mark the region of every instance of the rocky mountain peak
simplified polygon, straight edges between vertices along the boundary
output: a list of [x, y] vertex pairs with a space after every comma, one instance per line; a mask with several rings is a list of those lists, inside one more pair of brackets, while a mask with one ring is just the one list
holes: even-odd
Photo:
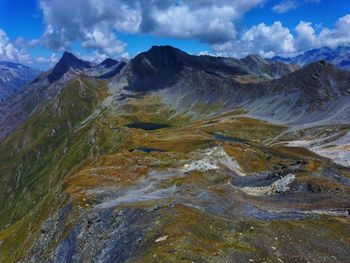
[[310, 64], [305, 67], [304, 67], [303, 71], [305, 75], [309, 74], [313, 74], [313, 76], [319, 76], [319, 77], [327, 75], [336, 75], [341, 74], [341, 71], [337, 70], [336, 66], [324, 60], [320, 60], [322, 61], [315, 62]]
[[340, 70], [334, 65], [323, 60], [323, 61], [314, 62], [295, 72], [284, 77], [279, 81], [272, 82], [278, 85], [280, 90], [285, 89], [291, 91], [297, 89], [303, 94], [303, 99], [309, 101], [313, 102], [317, 105], [323, 104], [333, 99], [350, 95], [350, 91], [348, 83], [350, 83], [350, 73], [346, 71]]
[[242, 61], [249, 63], [262, 64], [268, 64], [268, 61], [263, 58], [262, 57], [258, 55], [252, 54], [253, 55], [249, 55], [242, 59]]
[[150, 66], [154, 68], [157, 67], [161, 68], [166, 67], [175, 67], [183, 65], [190, 59], [190, 55], [182, 51], [170, 46], [153, 46], [151, 49], [136, 56], [132, 61], [133, 64], [142, 64], [145, 68]]
[[108, 68], [112, 67], [118, 64], [119, 62], [119, 61], [109, 58], [106, 59], [98, 65], [101, 66]]
[[73, 55], [73, 54], [66, 51], [60, 60], [53, 69], [51, 73], [49, 74], [48, 78], [51, 83], [58, 80], [59, 79], [67, 72], [71, 69], [80, 70], [91, 68], [91, 64], [90, 63], [77, 58], [77, 57]]

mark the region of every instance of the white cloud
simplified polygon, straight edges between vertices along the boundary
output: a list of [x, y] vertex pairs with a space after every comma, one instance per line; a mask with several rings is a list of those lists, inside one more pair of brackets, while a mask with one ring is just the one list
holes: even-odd
[[320, 0], [282, 0], [281, 2], [277, 4], [272, 7], [272, 10], [277, 13], [284, 13], [294, 10], [303, 5], [307, 3], [318, 3], [322, 1]]
[[301, 21], [297, 26], [295, 30], [297, 36], [295, 40], [295, 44], [296, 44], [298, 50], [304, 50], [312, 48], [320, 46], [319, 45], [318, 41], [319, 42], [317, 38], [315, 29], [313, 28], [312, 23], [308, 22]]
[[105, 55], [112, 56], [124, 53], [126, 44], [121, 42], [117, 37], [116, 32], [137, 33], [148, 34], [186, 39], [193, 39], [210, 44], [223, 43], [236, 37], [236, 29], [234, 24], [236, 20], [242, 18], [244, 14], [253, 8], [262, 4], [267, 0], [248, 0], [244, 1], [238, 0], [183, 0], [179, 1], [171, 0], [73, 0], [40, 0], [40, 6], [43, 12], [46, 28], [43, 37], [44, 46], [57, 50], [69, 49], [74, 42], [79, 41], [84, 46]]
[[254, 26], [243, 34], [242, 41], [248, 43], [252, 50], [259, 54], [268, 53], [272, 52], [282, 54], [286, 54], [295, 52], [294, 41], [293, 36], [288, 28], [283, 27], [281, 22], [276, 22], [270, 26], [268, 26], [263, 23], [259, 24], [258, 26]]
[[234, 24], [230, 21], [236, 16], [236, 12], [234, 8], [229, 6], [224, 6], [220, 7], [214, 6], [210, 8], [191, 9], [190, 6], [172, 6], [166, 10], [153, 10], [151, 13], [152, 17], [152, 21], [155, 25], [149, 30], [150, 33], [162, 36], [168, 36], [180, 38], [191, 39], [193, 38], [206, 43], [215, 43], [227, 41], [229, 39], [235, 38], [236, 34], [236, 30]]
[[115, 56], [113, 55], [118, 54], [123, 53], [125, 48], [126, 44], [125, 44], [117, 39], [114, 34], [113, 31], [107, 32], [106, 33], [104, 28], [98, 29], [99, 28], [95, 28], [91, 31], [89, 31], [85, 32], [85, 39], [83, 40], [82, 45], [84, 48], [88, 48], [92, 49], [97, 50], [102, 54], [110, 56]]
[[14, 43], [11, 42], [6, 33], [4, 30], [0, 29], [0, 60], [4, 60], [15, 61], [25, 63], [30, 63], [32, 62], [31, 58], [27, 52], [25, 48], [22, 48], [16, 45], [17, 42], [18, 45], [21, 41], [22, 40], [19, 40]]
[[83, 47], [91, 49], [105, 55], [112, 56], [124, 52], [125, 44], [118, 40], [114, 32], [115, 30], [133, 32], [140, 22], [138, 11], [130, 8], [121, 1], [105, 0], [41, 0], [40, 5], [44, 15], [44, 19], [46, 24], [46, 28], [43, 37], [43, 44], [47, 47], [56, 50], [62, 51], [71, 47], [72, 43], [78, 41], [82, 43]]
[[299, 5], [299, 3], [297, 1], [293, 0], [284, 0], [274, 6], [273, 6], [272, 10], [277, 13], [283, 13], [296, 9]]
[[281, 55], [287, 55], [296, 51], [295, 47], [294, 38], [292, 34], [288, 28], [284, 27], [281, 22], [276, 22], [270, 26], [263, 23], [252, 27], [248, 30], [244, 32], [239, 40], [228, 41], [228, 42], [221, 44], [217, 44], [213, 46], [214, 50], [226, 56], [232, 55], [241, 57], [245, 56], [249, 54], [258, 54], [264, 57], [272, 57], [278, 54]]
[[38, 63], [47, 64], [53, 65], [53, 64], [58, 62], [59, 58], [58, 58], [56, 53], [54, 53], [49, 57], [40, 56], [36, 58], [36, 62]]
[[323, 45], [331, 47], [335, 47], [339, 45], [350, 44], [350, 14], [347, 15], [342, 17], [336, 22], [334, 29], [330, 29], [326, 28], [322, 29], [318, 37], [321, 43], [321, 45]]
[[[278, 21], [271, 24], [261, 23], [245, 30], [238, 30], [242, 27], [237, 25], [247, 12], [264, 4], [267, 0], [151, 0], [40, 0], [40, 6], [44, 16], [45, 30], [41, 39], [34, 39], [29, 41], [19, 38], [14, 42], [10, 41], [5, 33], [0, 34], [0, 58], [5, 56], [13, 59], [26, 58], [25, 50], [36, 46], [40, 44], [57, 51], [69, 50], [74, 44], [79, 43], [83, 47], [90, 50], [89, 57], [95, 60], [118, 56], [129, 57], [125, 50], [127, 45], [118, 38], [118, 33], [137, 34], [144, 34], [185, 39], [192, 39], [208, 44], [217, 55], [230, 56], [243, 56], [254, 53], [267, 57], [278, 55], [289, 56], [308, 49], [324, 46], [334, 47], [343, 44], [350, 44], [350, 15], [344, 16], [337, 21], [333, 28], [320, 28], [306, 21], [302, 21], [294, 28], [288, 28]], [[317, 2], [321, 0], [284, 0], [279, 2], [279, 11], [286, 11], [309, 2]], [[52, 63], [52, 58], [42, 57], [35, 60], [47, 63]]]
[[281, 22], [276, 22], [271, 25], [267, 25], [263, 23], [252, 27], [241, 34], [239, 38], [220, 44], [213, 44], [213, 50], [226, 56], [237, 56], [241, 57], [253, 53], [266, 57], [271, 57], [276, 55], [289, 56], [314, 48], [324, 47], [325, 46], [333, 48], [342, 45], [350, 44], [350, 14], [338, 19], [333, 28], [324, 28], [319, 29], [310, 22], [300, 21], [294, 30], [291, 30], [283, 26]]
[[321, 28], [318, 33], [315, 25], [315, 29], [311, 22], [305, 22], [301, 21], [296, 28], [297, 37], [296, 38], [296, 45], [298, 46], [298, 50], [303, 50], [325, 46], [333, 48], [341, 45], [345, 45], [350, 44], [350, 15], [346, 15], [338, 19], [335, 24], [334, 28]]

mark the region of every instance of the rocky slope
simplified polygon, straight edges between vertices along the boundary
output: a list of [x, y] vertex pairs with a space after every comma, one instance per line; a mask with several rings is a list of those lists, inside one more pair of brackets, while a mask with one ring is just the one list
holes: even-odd
[[99, 65], [93, 65], [90, 63], [79, 59], [69, 52], [65, 52], [60, 60], [54, 68], [40, 75], [27, 85], [19, 92], [9, 99], [0, 103], [0, 141], [4, 138], [27, 119], [43, 102], [46, 102], [57, 96], [66, 85], [73, 79], [80, 74], [84, 74], [88, 76], [107, 78], [106, 74], [113, 76], [118, 73], [125, 64], [124, 62], [114, 62], [108, 61]]
[[[350, 131], [349, 124], [307, 127], [292, 125], [286, 121], [275, 124], [250, 117], [265, 108], [258, 109], [259, 102], [267, 108], [277, 98], [281, 99], [272, 116], [263, 114], [265, 118], [281, 119], [283, 106], [294, 112], [299, 106], [308, 109], [303, 116], [315, 111], [314, 106], [321, 101], [328, 104], [348, 97], [348, 74], [322, 62], [310, 66], [272, 81], [262, 74], [266, 69], [254, 68], [253, 63], [266, 63], [249, 58], [244, 62], [223, 58], [195, 57], [169, 47], [155, 47], [150, 51], [139, 55], [111, 78], [101, 78], [100, 68], [110, 68], [112, 72], [119, 64], [94, 66], [82, 69], [71, 68], [57, 81], [50, 84], [47, 77], [52, 71], [41, 76], [31, 87], [32, 91], [51, 95], [35, 102], [37, 106], [22, 121], [0, 144], [0, 262], [281, 262], [346, 262], [349, 257], [349, 236], [350, 170], [301, 146], [292, 146], [291, 142], [321, 140], [323, 145], [338, 141]], [[248, 82], [236, 76], [251, 76], [256, 81]], [[294, 103], [287, 103], [291, 97], [295, 98]], [[38, 86], [41, 82], [48, 86]]]
[[[144, 92], [151, 91], [161, 93], [165, 102], [176, 108], [178, 112], [192, 111], [198, 103], [206, 103], [210, 105], [221, 104], [221, 111], [242, 107], [252, 115], [272, 121], [294, 124], [319, 122], [324, 124], [329, 123], [349, 123], [349, 106], [349, 84], [350, 73], [338, 70], [333, 66], [325, 62], [318, 62], [297, 71], [278, 64], [269, 64], [253, 56], [238, 61], [232, 59], [190, 56], [178, 50], [168, 47], [154, 47], [148, 52], [139, 55], [129, 63], [121, 73], [116, 77], [113, 86], [122, 85], [125, 89], [135, 92]], [[265, 77], [268, 71], [271, 76], [278, 77], [274, 80], [257, 81], [252, 83], [242, 79], [242, 75], [246, 79], [253, 79]]]
[[340, 46], [333, 49], [326, 47], [317, 49], [313, 49], [306, 52], [295, 57], [290, 58], [276, 57], [273, 58], [272, 61], [280, 61], [286, 63], [291, 63], [296, 64], [300, 66], [303, 66], [322, 60], [326, 61], [335, 65], [340, 69], [349, 70], [350, 68], [350, 47], [344, 46]]
[[296, 70], [296, 66], [291, 66], [280, 63], [272, 63], [257, 57], [251, 56], [241, 60], [231, 58], [227, 58], [206, 56], [193, 56], [175, 48], [168, 46], [154, 46], [149, 51], [140, 54], [130, 61], [124, 72], [125, 76], [130, 83], [130, 89], [141, 91], [154, 90], [159, 88], [163, 88], [174, 83], [176, 79], [182, 72], [191, 71], [195, 74], [201, 73], [218, 78], [229, 79], [231, 80], [236, 77], [241, 77], [260, 78], [264, 80], [279, 78]]
[[272, 120], [276, 120], [291, 124], [317, 125], [328, 124], [348, 124], [350, 120], [349, 118], [350, 108], [348, 103], [350, 99], [350, 91], [349, 86], [350, 80], [350, 76], [349, 72], [338, 70], [334, 65], [321, 61], [309, 65], [295, 72], [276, 81], [272, 81], [268, 83], [264, 83], [264, 87], [267, 91], [263, 98], [257, 100], [259, 107], [252, 109], [252, 106], [248, 106], [251, 110], [252, 114]]
[[17, 92], [26, 84], [31, 81], [40, 74], [40, 71], [20, 64], [9, 62], [0, 62], [0, 103], [4, 101], [11, 96]]

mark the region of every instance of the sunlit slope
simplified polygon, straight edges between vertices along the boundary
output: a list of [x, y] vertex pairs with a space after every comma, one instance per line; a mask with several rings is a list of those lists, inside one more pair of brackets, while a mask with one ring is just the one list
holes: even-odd
[[97, 154], [99, 148], [94, 146], [95, 133], [102, 132], [96, 123], [88, 123], [82, 126], [82, 122], [96, 110], [98, 104], [106, 95], [107, 90], [104, 82], [89, 79], [85, 77], [78, 77], [69, 83], [57, 98], [45, 104], [36, 112], [19, 128], [1, 144], [0, 151], [1, 172], [0, 183], [1, 214], [0, 219], [1, 227], [21, 217], [32, 208], [63, 178], [71, 173], [72, 169], [81, 163], [87, 156]]
[[[348, 257], [346, 236], [349, 222], [347, 215], [349, 199], [349, 171], [303, 148], [296, 148], [273, 144], [274, 140], [288, 134], [287, 127], [273, 124], [239, 115], [244, 111], [239, 109], [217, 115], [214, 108], [211, 117], [193, 118], [188, 114], [176, 114], [175, 110], [162, 103], [158, 95], [140, 95], [119, 101], [112, 107], [104, 84], [80, 77], [87, 91], [82, 93], [79, 79], [72, 82], [58, 97], [65, 102], [59, 112], [51, 105], [46, 106], [57, 114], [56, 120], [52, 118], [49, 110], [40, 111], [30, 118], [30, 124], [37, 114], [50, 124], [63, 128], [50, 137], [51, 126], [43, 139], [35, 144], [35, 149], [44, 149], [45, 142], [58, 150], [53, 152], [49, 145], [45, 153], [54, 159], [44, 163], [38, 171], [26, 174], [26, 179], [16, 190], [18, 200], [5, 213], [21, 210], [23, 215], [0, 233], [1, 262], [24, 261], [58, 262], [63, 259], [67, 262], [83, 261], [91, 258], [105, 262], [167, 262], [171, 261], [196, 262], [268, 261], [272, 262], [287, 261], [290, 257], [300, 261], [314, 259], [318, 262], [328, 262], [335, 253], [340, 262]], [[21, 130], [6, 141], [6, 146], [16, 142]], [[68, 115], [71, 125], [65, 124], [56, 112]], [[32, 199], [22, 198], [19, 189], [28, 194]], [[45, 131], [45, 126], [39, 126], [36, 132]], [[129, 128], [130, 124], [138, 124], [138, 128]], [[321, 235], [323, 242], [318, 241], [317, 235]], [[30, 177], [36, 178], [35, 183], [31, 182]], [[89, 94], [98, 97], [91, 100]], [[306, 245], [313, 251], [303, 249]], [[301, 235], [306, 230], [310, 235]], [[150, 129], [159, 125], [160, 129]]]

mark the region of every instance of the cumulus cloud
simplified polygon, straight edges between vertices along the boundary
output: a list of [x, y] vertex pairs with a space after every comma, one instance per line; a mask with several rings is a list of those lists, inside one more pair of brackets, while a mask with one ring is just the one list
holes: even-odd
[[334, 47], [345, 44], [350, 44], [350, 14], [347, 15], [342, 17], [336, 22], [336, 23], [334, 28], [332, 29], [326, 28], [322, 29], [318, 37], [321, 44], [331, 47]]
[[276, 22], [270, 26], [268, 26], [263, 23], [259, 24], [258, 26], [254, 26], [243, 34], [242, 41], [248, 44], [248, 49], [253, 52], [266, 56], [271, 56], [276, 54], [274, 53], [282, 54], [286, 54], [295, 52], [294, 40], [293, 36], [288, 28], [283, 27], [281, 22]]
[[19, 61], [17, 62], [27, 63], [31, 63], [31, 58], [27, 52], [25, 48], [21, 48], [17, 46], [16, 47], [17, 40], [16, 43], [11, 42], [11, 41], [4, 30], [0, 29], [0, 60]]
[[236, 0], [182, 0], [178, 1], [172, 0], [74, 0], [40, 0], [40, 6], [43, 12], [46, 25], [43, 41], [45, 46], [56, 50], [69, 49], [74, 42], [80, 41], [84, 47], [94, 50], [101, 54], [112, 56], [124, 53], [126, 44], [121, 42], [117, 37], [117, 32], [150, 34], [160, 36], [165, 36], [186, 39], [193, 39], [210, 44], [223, 43], [235, 38], [237, 33], [234, 23], [237, 19], [242, 18], [244, 14], [253, 8], [263, 4], [266, 0], [248, 0], [244, 1]]
[[[40, 44], [52, 50], [60, 51], [69, 50], [77, 43], [89, 50], [87, 59], [101, 60], [107, 57], [128, 57], [126, 46], [118, 37], [119, 33], [130, 34], [144, 34], [185, 39], [191, 39], [208, 44], [213, 49], [209, 52], [217, 55], [234, 56], [241, 57], [253, 53], [268, 57], [277, 55], [290, 56], [309, 49], [324, 46], [335, 47], [339, 45], [350, 43], [350, 15], [340, 18], [332, 28], [319, 28], [308, 21], [302, 21], [294, 28], [288, 28], [278, 21], [271, 24], [261, 23], [244, 30], [236, 26], [247, 12], [266, 3], [269, 0], [125, 0], [39, 0], [45, 23], [45, 30], [41, 39], [34, 39], [29, 41], [19, 38], [14, 42], [10, 42], [6, 36], [0, 36], [0, 58], [6, 51], [6, 56], [14, 58], [21, 54], [25, 58], [25, 50]], [[275, 6], [276, 12], [285, 12], [308, 2], [317, 2], [321, 0], [282, 0]], [[42, 57], [35, 60], [51, 64], [55, 59], [48, 57]]]
[[193, 38], [206, 43], [214, 43], [223, 42], [236, 37], [236, 30], [232, 20], [237, 14], [234, 7], [228, 6], [215, 6], [192, 9], [190, 5], [186, 5], [184, 6], [172, 6], [165, 10], [159, 10], [156, 8], [149, 13], [146, 19], [149, 22], [144, 22], [141, 29], [148, 33], [163, 36], [167, 36], [179, 38], [189, 39]]
[[318, 32], [312, 24], [313, 23], [301, 21], [297, 26], [296, 29], [297, 36], [295, 40], [298, 50], [303, 50], [317, 47], [321, 47], [325, 46], [329, 47], [334, 48], [340, 45], [345, 45], [350, 44], [350, 30], [349, 32], [350, 24], [350, 15], [346, 15], [346, 16], [339, 18], [335, 24], [334, 28], [323, 28]]
[[0, 60], [16, 62], [26, 64], [31, 64], [35, 63], [39, 65], [41, 64], [44, 66], [51, 66], [58, 61], [58, 57], [56, 53], [50, 54], [52, 55], [48, 57], [40, 56], [36, 57], [32, 57], [28, 51], [29, 48], [39, 45], [39, 40], [34, 40], [26, 41], [24, 38], [20, 37], [13, 41], [9, 38], [4, 30], [0, 29]]
[[44, 15], [46, 26], [42, 43], [47, 47], [55, 50], [62, 51], [71, 47], [72, 43], [79, 41], [83, 47], [96, 50], [100, 53], [105, 54], [109, 56], [113, 56], [124, 51], [125, 44], [118, 40], [114, 31], [115, 30], [132, 32], [136, 29], [131, 28], [139, 23], [137, 11], [130, 9], [120, 1], [106, 0], [101, 1], [99, 0], [40, 0], [40, 6]]
[[59, 59], [56, 53], [53, 53], [50, 57], [46, 57], [42, 56], [37, 57], [35, 60], [37, 63], [48, 64], [52, 65], [53, 64], [57, 62], [58, 62]]
[[220, 44], [214, 44], [212, 49], [222, 55], [229, 56], [237, 56], [241, 57], [253, 53], [266, 57], [271, 57], [276, 55], [289, 56], [311, 49], [311, 48], [328, 47], [334, 48], [340, 45], [345, 45], [350, 44], [350, 14], [338, 19], [333, 28], [323, 28], [319, 29], [310, 22], [300, 21], [293, 31], [283, 26], [282, 22], [276, 22], [271, 25], [267, 25], [263, 23], [252, 27], [241, 34], [239, 38]]

